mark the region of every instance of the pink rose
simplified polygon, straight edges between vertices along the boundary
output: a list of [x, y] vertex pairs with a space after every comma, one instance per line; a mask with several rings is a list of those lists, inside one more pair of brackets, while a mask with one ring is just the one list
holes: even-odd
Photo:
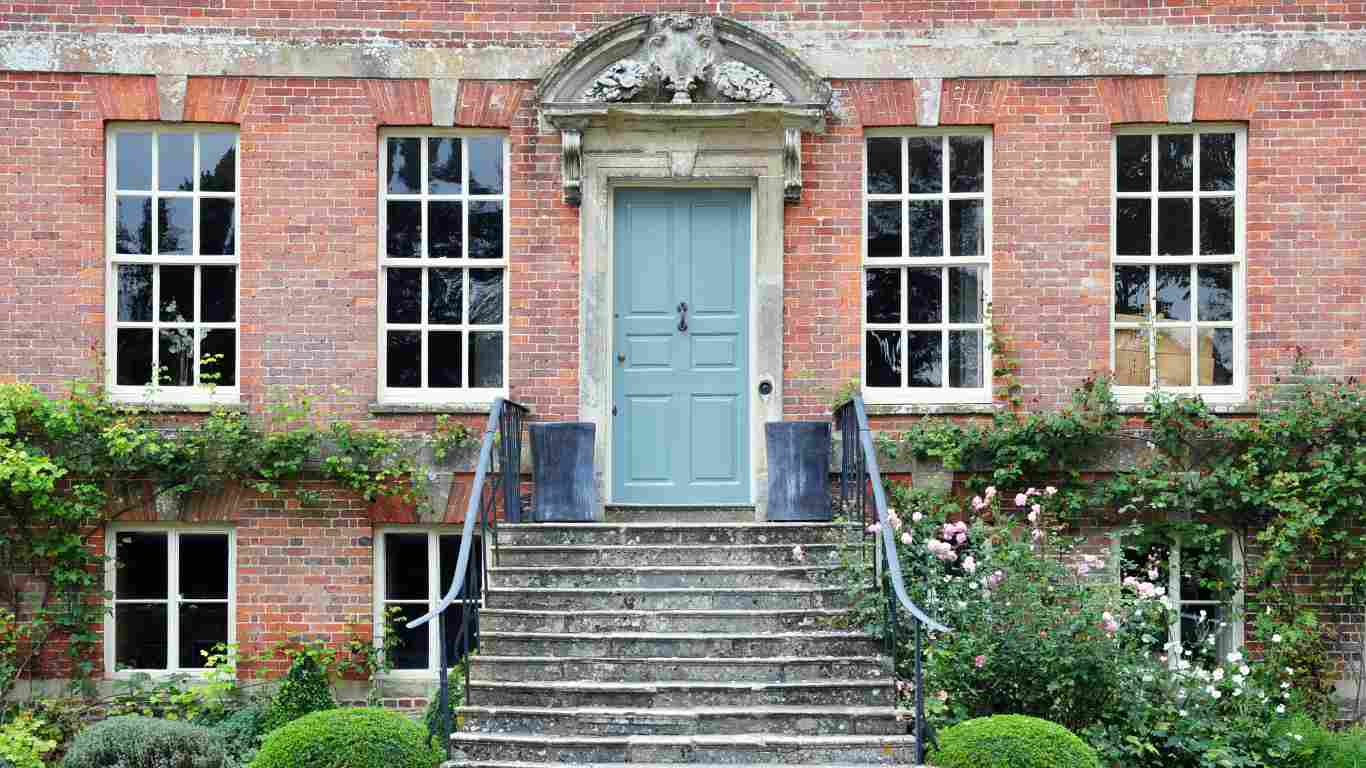
[[970, 554], [963, 559], [962, 566], [965, 572], [971, 575], [975, 574], [976, 568], [977, 568], [975, 560]]
[[974, 660], [975, 666], [979, 669], [985, 666], [986, 661], [986, 657], [983, 655], [977, 655]]
[[989, 500], [995, 496], [997, 492], [995, 486], [990, 486], [985, 489], [984, 495], [986, 499]]
[[1059, 490], [1055, 487], [1050, 485], [1045, 488], [1045, 494], [1051, 496], [1055, 495]]
[[910, 532], [903, 532], [900, 539], [903, 545], [907, 545], [908, 546], [912, 544], [912, 536]]
[[1024, 507], [1028, 502], [1028, 497], [1023, 493], [1019, 493], [1015, 498], [1015, 503], [1017, 507]]

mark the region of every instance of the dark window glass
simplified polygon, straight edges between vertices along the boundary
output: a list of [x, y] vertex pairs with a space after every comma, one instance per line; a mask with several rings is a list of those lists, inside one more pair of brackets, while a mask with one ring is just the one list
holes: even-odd
[[118, 320], [125, 322], [148, 322], [152, 320], [152, 277], [153, 267], [146, 265], [119, 265], [117, 269], [118, 279]]
[[415, 324], [420, 322], [421, 292], [422, 271], [418, 269], [388, 268], [386, 272], [386, 320], [390, 323], [410, 323]]
[[471, 332], [470, 337], [469, 363], [470, 377], [470, 386], [477, 388], [496, 388], [502, 386], [503, 336], [502, 332]]
[[[446, 638], [448, 661], [461, 658], [477, 645], [478, 632], [477, 611], [470, 610], [471, 624], [468, 637], [459, 637], [461, 627], [465, 617], [465, 606], [457, 602], [448, 611]], [[439, 537], [440, 559], [440, 582], [442, 595], [451, 587], [457, 563], [460, 545], [460, 536], [444, 535]], [[478, 601], [482, 594], [480, 557], [482, 553], [477, 539], [470, 550], [470, 559], [467, 565], [465, 585], [462, 589], [464, 599]]]
[[185, 603], [180, 606], [179, 643], [179, 667], [189, 669], [205, 667], [206, 656], [214, 652], [215, 647], [226, 643], [228, 639], [228, 605], [224, 603]]
[[1179, 135], [1158, 135], [1157, 139], [1159, 160], [1159, 191], [1184, 191], [1193, 189], [1194, 138], [1191, 134]]
[[201, 268], [201, 301], [200, 306], [201, 320], [205, 322], [231, 322], [235, 320], [237, 288], [236, 277], [236, 266], [205, 266]]
[[938, 137], [912, 137], [907, 139], [908, 169], [909, 175], [907, 191], [912, 194], [928, 194], [941, 192], [943, 187], [942, 140]]
[[469, 154], [470, 194], [480, 195], [489, 194], [501, 194], [503, 190], [503, 138], [496, 136], [467, 137], [466, 144]]
[[200, 255], [235, 255], [235, 201], [230, 199], [202, 198], [200, 202]]
[[983, 251], [984, 219], [984, 202], [980, 200], [952, 200], [950, 204], [951, 220], [951, 256], [974, 256], [981, 255]]
[[117, 330], [117, 362], [116, 381], [117, 385], [140, 386], [151, 383], [153, 362], [152, 352], [153, 346], [153, 333], [151, 329], [136, 329], [122, 328]]
[[1198, 281], [1199, 321], [1231, 321], [1233, 317], [1233, 267], [1229, 265], [1198, 266]]
[[943, 345], [940, 331], [913, 331], [908, 333], [908, 387], [940, 387], [942, 383], [942, 359]]
[[949, 296], [949, 321], [953, 323], [982, 323], [981, 267], [953, 267], [948, 270]]
[[984, 191], [984, 148], [985, 142], [983, 137], [960, 137], [949, 138], [950, 154], [950, 191], [957, 193], [975, 193]]
[[187, 198], [163, 198], [158, 200], [158, 253], [163, 254], [187, 254], [192, 252], [193, 216], [192, 208], [194, 200]]
[[115, 550], [116, 556], [115, 597], [119, 600], [139, 599], [166, 600], [169, 595], [168, 567], [169, 563], [169, 546], [167, 533], [122, 532], [116, 534]]
[[236, 331], [231, 329], [210, 329], [202, 332], [200, 352], [200, 383], [222, 386], [235, 386], [236, 360]]
[[957, 331], [950, 330], [949, 335], [949, 383], [950, 387], [969, 388], [978, 388], [982, 386], [982, 332], [973, 330]]
[[170, 322], [193, 322], [195, 318], [195, 266], [160, 266], [160, 320]]
[[421, 141], [416, 138], [390, 138], [387, 143], [388, 161], [388, 173], [387, 188], [388, 192], [398, 194], [416, 194], [421, 192]]
[[228, 599], [229, 557], [228, 536], [220, 534], [182, 534], [179, 538], [180, 595], [182, 599]]
[[452, 137], [428, 138], [429, 194], [458, 194], [463, 192], [461, 139]]
[[159, 383], [166, 386], [190, 386], [194, 385], [195, 333], [189, 328], [179, 328], [159, 331]]
[[1117, 136], [1117, 160], [1116, 171], [1118, 192], [1151, 192], [1151, 155], [1152, 137], [1147, 135], [1140, 136]]
[[389, 257], [400, 258], [415, 258], [421, 255], [422, 236], [421, 227], [421, 203], [416, 201], [395, 201], [391, 200], [386, 203], [386, 252]]
[[1187, 321], [1191, 319], [1191, 304], [1190, 267], [1183, 266], [1156, 266], [1156, 311], [1159, 320], [1176, 320]]
[[428, 248], [429, 256], [435, 258], [462, 258], [464, 203], [457, 201], [431, 201], [428, 210], [428, 224], [430, 228], [430, 236]]
[[866, 233], [867, 241], [867, 253], [870, 258], [899, 258], [902, 254], [901, 246], [902, 206], [901, 202], [869, 202]]
[[913, 257], [943, 256], [943, 205], [938, 199], [929, 201], [911, 201], [908, 205], [909, 255]]
[[427, 534], [397, 534], [385, 534], [385, 600], [427, 600], [429, 596]]
[[194, 187], [194, 135], [189, 133], [161, 133], [158, 138], [159, 151], [158, 158], [158, 173], [159, 179], [158, 188], [163, 191], [192, 191]]
[[429, 269], [428, 273], [429, 293], [428, 322], [435, 324], [458, 324], [462, 322], [463, 304], [463, 269]]
[[200, 191], [231, 192], [236, 191], [236, 156], [237, 138], [235, 133], [203, 133], [199, 135], [200, 147]]
[[1229, 328], [1200, 329], [1200, 346], [1198, 352], [1200, 375], [1200, 385], [1229, 386], [1233, 384], [1234, 351], [1233, 344], [1233, 329]]
[[406, 604], [388, 607], [399, 608], [399, 615], [394, 625], [397, 632], [397, 647], [391, 655], [395, 669], [426, 669], [429, 665], [429, 654], [430, 642], [429, 627], [425, 625], [410, 630], [406, 626], [407, 622], [418, 618], [427, 612], [427, 606], [423, 605]]
[[165, 669], [168, 664], [168, 606], [164, 604], [125, 604], [118, 604], [114, 609], [115, 627], [115, 669]]
[[907, 269], [907, 301], [908, 323], [917, 324], [937, 323], [941, 321], [942, 313], [942, 295], [941, 271], [938, 267], [926, 269]]
[[870, 138], [866, 140], [867, 154], [867, 191], [872, 194], [895, 194], [901, 191], [902, 166], [901, 161], [901, 138]]
[[121, 132], [117, 134], [116, 145], [117, 163], [116, 174], [116, 188], [122, 190], [150, 190], [152, 178], [152, 134], [141, 132]]
[[866, 346], [865, 357], [866, 365], [865, 378], [869, 387], [901, 387], [901, 355], [902, 333], [898, 331], [879, 331], [866, 331]]
[[1224, 255], [1233, 254], [1235, 250], [1235, 200], [1231, 197], [1200, 199], [1200, 254], [1205, 255]]
[[1116, 266], [1114, 290], [1115, 298], [1115, 319], [1120, 322], [1141, 322], [1147, 317], [1149, 298], [1149, 268], [1145, 266]]
[[901, 269], [868, 269], [866, 273], [865, 307], [867, 323], [899, 323], [901, 302]]
[[152, 239], [151, 198], [145, 197], [119, 196], [116, 203], [116, 253], [123, 254], [150, 255]]
[[1205, 134], [1200, 137], [1201, 189], [1207, 191], [1231, 191], [1235, 189], [1236, 177], [1236, 146], [1234, 134]]
[[448, 388], [461, 387], [462, 361], [463, 352], [462, 345], [462, 332], [430, 332], [428, 339], [428, 386], [434, 388]]
[[1193, 201], [1188, 198], [1170, 198], [1158, 200], [1158, 255], [1191, 255], [1192, 249]]
[[498, 259], [504, 256], [503, 207], [502, 202], [484, 201], [473, 201], [470, 206], [469, 258], [478, 259]]
[[1151, 255], [1151, 201], [1147, 199], [1121, 199], [1116, 201], [1117, 208], [1116, 251], [1117, 255]]
[[421, 339], [419, 331], [388, 331], [386, 358], [386, 386], [391, 387], [421, 387]]
[[470, 269], [469, 273], [470, 277], [470, 294], [469, 323], [482, 325], [499, 324], [503, 322], [503, 289], [504, 269]]

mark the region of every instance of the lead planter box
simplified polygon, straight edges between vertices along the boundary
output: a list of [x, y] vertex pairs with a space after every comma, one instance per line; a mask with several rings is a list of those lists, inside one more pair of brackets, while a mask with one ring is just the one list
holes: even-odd
[[529, 424], [534, 485], [532, 511], [532, 522], [592, 522], [596, 499], [594, 487], [594, 457], [595, 427], [593, 423], [575, 422], [550, 422]]
[[766, 423], [766, 442], [768, 458], [768, 520], [773, 521], [829, 521], [833, 517], [829, 494], [829, 473], [831, 449], [831, 426], [829, 422], [799, 421], [783, 421]]

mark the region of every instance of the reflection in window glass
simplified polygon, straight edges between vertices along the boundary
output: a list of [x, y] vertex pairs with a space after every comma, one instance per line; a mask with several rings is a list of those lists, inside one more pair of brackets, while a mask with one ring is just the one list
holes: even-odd
[[[385, 582], [379, 585], [377, 603], [383, 607], [383, 615], [397, 612], [399, 619], [389, 625], [397, 628], [399, 644], [393, 656], [394, 668], [400, 670], [434, 670], [439, 662], [440, 622], [434, 622], [409, 630], [405, 623], [432, 611], [451, 586], [457, 564], [461, 540], [459, 535], [407, 529], [403, 533], [387, 533], [382, 536], [381, 567], [386, 575]], [[463, 619], [463, 602], [457, 602], [446, 611], [447, 659], [452, 663], [478, 647], [478, 624], [470, 626], [470, 633], [457, 647], [456, 642]], [[464, 597], [474, 603], [482, 596], [480, 549], [476, 539], [465, 574]]]
[[116, 670], [155, 670], [203, 668], [207, 655], [231, 640], [231, 544], [227, 533], [190, 530], [152, 531], [116, 531], [111, 532], [115, 566], [110, 617], [114, 629], [107, 641], [112, 643], [112, 653]]

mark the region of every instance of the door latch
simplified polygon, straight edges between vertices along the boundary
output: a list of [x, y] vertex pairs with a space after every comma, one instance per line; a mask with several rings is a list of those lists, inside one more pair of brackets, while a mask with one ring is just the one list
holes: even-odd
[[686, 332], [688, 328], [687, 319], [688, 306], [687, 302], [680, 302], [676, 310], [680, 313], [680, 319], [677, 328], [679, 332]]

